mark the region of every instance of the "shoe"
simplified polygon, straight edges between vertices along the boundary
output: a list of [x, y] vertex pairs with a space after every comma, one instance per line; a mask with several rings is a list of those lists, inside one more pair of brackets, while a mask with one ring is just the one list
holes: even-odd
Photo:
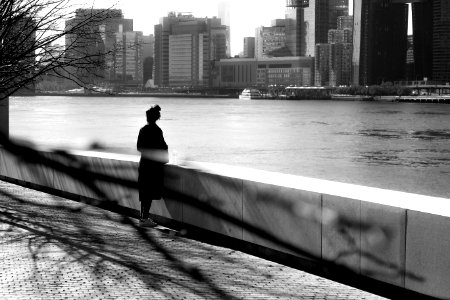
[[158, 224], [153, 221], [154, 220], [148, 219], [141, 219], [139, 222], [139, 226], [144, 227], [153, 228], [151, 227], [156, 227], [157, 225]]

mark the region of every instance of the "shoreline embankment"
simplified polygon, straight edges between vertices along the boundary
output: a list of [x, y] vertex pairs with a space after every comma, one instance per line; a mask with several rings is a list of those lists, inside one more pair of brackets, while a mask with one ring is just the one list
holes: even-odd
[[[407, 96], [377, 96], [355, 95], [339, 95], [335, 94], [323, 99], [302, 99], [284, 98], [276, 99], [278, 98], [256, 99], [254, 100], [288, 100], [292, 101], [311, 100], [351, 101], [364, 101], [387, 102], [418, 103], [441, 103], [450, 104], [450, 95], [435, 95], [413, 96], [415, 95]], [[71, 97], [151, 97], [184, 98], [200, 98], [230, 99], [238, 99], [237, 95], [228, 94], [224, 95], [220, 94], [179, 93], [117, 93], [119, 94], [111, 93], [53, 93], [40, 92], [33, 94], [16, 95], [19, 96], [31, 97], [36, 96], [48, 96]]]
[[223, 95], [211, 94], [179, 93], [117, 93], [119, 94], [111, 93], [34, 93], [36, 94], [20, 95], [21, 96], [47, 96], [80, 97], [172, 97], [195, 98], [235, 98], [235, 95]]

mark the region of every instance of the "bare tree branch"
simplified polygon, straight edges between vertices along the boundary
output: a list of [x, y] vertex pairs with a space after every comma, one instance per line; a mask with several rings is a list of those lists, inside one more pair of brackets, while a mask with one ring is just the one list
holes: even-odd
[[[94, 82], [103, 80], [106, 68], [105, 59], [108, 55], [112, 55], [117, 49], [113, 47], [109, 49], [105, 49], [104, 36], [112, 33], [107, 32], [100, 27], [111, 19], [119, 17], [119, 11], [111, 8], [103, 9], [86, 9], [78, 10], [73, 6], [69, 4], [69, 0], [3, 0], [0, 4], [0, 100], [4, 99], [23, 88], [34, 84], [45, 75], [68, 80], [82, 87], [87, 87]], [[65, 43], [64, 47], [55, 44]]]

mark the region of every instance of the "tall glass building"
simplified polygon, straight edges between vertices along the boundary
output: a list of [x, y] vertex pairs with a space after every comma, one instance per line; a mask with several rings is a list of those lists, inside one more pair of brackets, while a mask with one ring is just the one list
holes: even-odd
[[432, 28], [433, 28], [432, 41], [432, 80], [445, 83], [450, 82], [450, 1], [446, 0], [432, 0], [432, 21], [433, 19]]
[[139, 31], [126, 32], [120, 31], [116, 33], [116, 50], [114, 53], [112, 71], [110, 81], [118, 85], [134, 87], [142, 85], [143, 77], [142, 45], [143, 43], [143, 33]]
[[413, 77], [419, 80], [426, 79], [441, 82], [450, 82], [450, 0], [361, 0], [354, 2], [354, 38], [353, 61], [353, 83], [357, 85], [365, 85], [378, 84], [384, 81], [396, 81], [404, 79], [406, 60], [408, 11], [407, 4], [412, 2], [413, 19], [414, 63]]
[[397, 3], [393, 4], [391, 0], [363, 0], [354, 2], [354, 45], [353, 68], [354, 84], [359, 85], [367, 85], [378, 84], [388, 81], [394, 81], [403, 78], [405, 72], [406, 52], [407, 42], [408, 6], [403, 3]]
[[121, 32], [129, 32], [133, 31], [133, 19], [125, 19], [120, 9], [92, 9], [77, 9], [73, 18], [65, 21], [65, 27], [67, 31], [75, 26], [79, 28], [73, 33], [65, 35], [65, 41], [66, 49], [70, 49], [65, 53], [68, 58], [84, 59], [88, 68], [77, 68], [70, 73], [76, 73], [78, 78], [82, 78], [84, 82], [93, 84], [105, 81], [110, 79], [114, 71], [113, 64], [116, 39], [116, 33]]
[[348, 15], [348, 0], [287, 0], [286, 4], [287, 8], [286, 13], [286, 44], [293, 55], [306, 56], [314, 56], [315, 52], [315, 45], [321, 43], [327, 43], [328, 35], [328, 29], [337, 29], [337, 18], [340, 16]]
[[217, 18], [196, 18], [189, 14], [185, 15], [181, 13], [177, 14], [170, 12], [167, 17], [162, 18], [160, 24], [155, 25], [155, 76], [154, 81], [156, 85], [166, 87], [186, 86], [201, 87], [212, 86], [214, 61], [227, 57], [227, 26], [221, 24], [221, 20]]
[[285, 19], [277, 19], [272, 21], [272, 26], [268, 27], [263, 26], [259, 27], [255, 30], [255, 57], [258, 58], [269, 57], [271, 52], [281, 48], [285, 47], [286, 43], [286, 34]]

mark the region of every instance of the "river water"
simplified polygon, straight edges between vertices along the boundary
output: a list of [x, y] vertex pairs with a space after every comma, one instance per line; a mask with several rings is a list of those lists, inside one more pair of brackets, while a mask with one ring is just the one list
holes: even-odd
[[30, 140], [38, 145], [56, 148], [85, 149], [95, 141], [111, 152], [137, 154], [135, 148], [138, 131], [145, 123], [145, 110], [157, 102], [162, 108], [162, 117], [159, 123], [173, 156], [181, 159], [228, 164], [310, 177], [441, 197], [450, 198], [450, 104], [420, 104], [381, 102], [311, 101], [240, 101], [236, 99], [213, 99], [126, 97], [10, 97], [10, 136]]

